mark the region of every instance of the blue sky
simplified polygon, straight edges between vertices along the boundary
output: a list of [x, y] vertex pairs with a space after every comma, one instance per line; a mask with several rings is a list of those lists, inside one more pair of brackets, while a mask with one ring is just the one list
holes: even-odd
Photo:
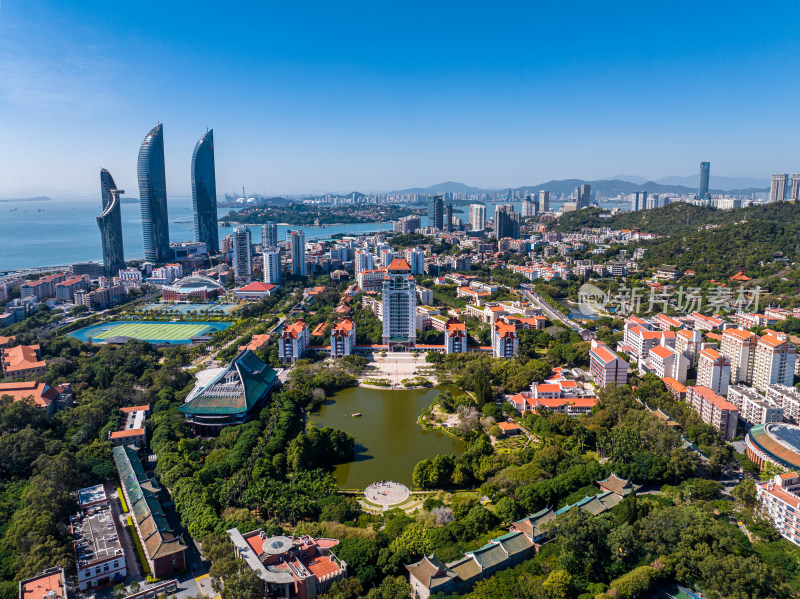
[[395, 189], [455, 180], [482, 187], [518, 186], [571, 177], [593, 179], [624, 173], [654, 178], [695, 173], [700, 160], [712, 161], [712, 174], [761, 177], [800, 170], [797, 148], [800, 39], [791, 25], [800, 17], [798, 2], [774, 2], [769, 9], [750, 2], [566, 2], [562, 3], [382, 2], [127, 2], [0, 0], [0, 198], [37, 193], [96, 195], [100, 167], [109, 168], [120, 186], [136, 196], [136, 158], [142, 138], [158, 120], [164, 123], [169, 192], [188, 195], [191, 150], [207, 126], [215, 130], [219, 193], [242, 187], [261, 193]]

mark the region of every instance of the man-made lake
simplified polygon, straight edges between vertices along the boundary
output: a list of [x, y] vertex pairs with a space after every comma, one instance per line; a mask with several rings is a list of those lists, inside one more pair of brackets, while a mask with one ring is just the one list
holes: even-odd
[[[416, 422], [423, 409], [428, 407], [439, 391], [433, 389], [391, 391], [357, 387], [344, 390], [332, 397], [311, 418], [315, 426], [337, 428], [352, 434], [357, 441], [355, 461], [335, 467], [335, 476], [341, 488], [365, 488], [374, 481], [393, 480], [411, 486], [413, 468], [421, 459], [432, 458], [438, 454], [460, 454], [465, 450], [464, 443], [442, 433], [423, 430]], [[353, 417], [352, 413], [361, 413], [362, 417]]]

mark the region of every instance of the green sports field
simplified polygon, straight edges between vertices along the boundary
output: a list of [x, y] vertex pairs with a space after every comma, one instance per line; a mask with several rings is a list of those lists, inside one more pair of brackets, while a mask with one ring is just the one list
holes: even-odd
[[228, 327], [230, 323], [177, 322], [139, 321], [132, 322], [124, 321], [113, 321], [85, 328], [71, 334], [84, 341], [91, 340], [95, 342], [101, 342], [114, 337], [128, 337], [155, 343], [171, 343], [176, 344], [187, 343], [194, 337], [212, 333]]

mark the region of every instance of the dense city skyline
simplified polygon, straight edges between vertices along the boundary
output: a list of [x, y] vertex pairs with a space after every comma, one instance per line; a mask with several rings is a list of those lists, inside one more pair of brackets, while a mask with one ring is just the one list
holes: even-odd
[[[487, 188], [512, 187], [565, 178], [599, 179], [624, 171], [649, 178], [696, 173], [698, 156], [715, 163], [716, 174], [766, 177], [775, 172], [794, 172], [790, 131], [797, 118], [791, 101], [796, 83], [789, 76], [800, 55], [791, 28], [776, 28], [770, 15], [752, 5], [726, 10], [715, 4], [677, 6], [664, 13], [646, 6], [612, 8], [585, 4], [575, 20], [573, 7], [521, 8], [489, 14], [466, 5], [400, 9], [390, 14], [372, 4], [350, 9], [275, 6], [224, 11], [204, 2], [187, 11], [178, 5], [159, 7], [158, 18], [139, 7], [118, 7], [113, 13], [92, 2], [66, 7], [48, 0], [22, 3], [5, 1], [0, 14], [0, 109], [4, 135], [17, 141], [0, 150], [0, 162], [6, 166], [0, 197], [96, 195], [96, 164], [109, 168], [124, 189], [135, 190], [135, 149], [143, 129], [158, 121], [170, 124], [166, 159], [170, 194], [189, 195], [192, 184], [187, 158], [201, 129], [214, 127], [217, 134], [217, 185], [220, 192], [245, 187], [259, 193], [384, 191], [453, 180]], [[780, 8], [788, 23], [800, 9], [787, 3]], [[665, 37], [642, 25], [656, 20]], [[780, 80], [781, 93], [766, 94]], [[201, 78], [204, 94], [194, 93]]]

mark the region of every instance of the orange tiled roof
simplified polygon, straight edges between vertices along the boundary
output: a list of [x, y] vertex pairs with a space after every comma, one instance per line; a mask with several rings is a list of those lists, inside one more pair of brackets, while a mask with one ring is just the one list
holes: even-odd
[[21, 345], [3, 351], [3, 366], [6, 373], [10, 373], [19, 371], [45, 367], [46, 363], [38, 358], [37, 354], [40, 349], [40, 344], [27, 346]]

